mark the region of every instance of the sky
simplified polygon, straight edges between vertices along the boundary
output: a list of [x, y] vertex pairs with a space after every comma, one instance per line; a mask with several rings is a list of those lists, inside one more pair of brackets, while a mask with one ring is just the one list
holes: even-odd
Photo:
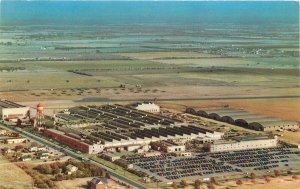
[[0, 2], [3, 1], [154, 1], [158, 2], [163, 1], [229, 1], [227, 2], [232, 1], [262, 1], [287, 1], [300, 2], [300, 0], [0, 0]]

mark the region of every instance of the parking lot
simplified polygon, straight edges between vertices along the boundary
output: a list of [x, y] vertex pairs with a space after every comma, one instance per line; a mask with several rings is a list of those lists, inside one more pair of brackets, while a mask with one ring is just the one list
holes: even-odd
[[169, 154], [165, 154], [160, 156], [146, 157], [131, 157], [126, 158], [127, 161], [134, 164], [134, 168], [143, 171], [149, 175], [165, 181], [171, 180], [192, 179], [207, 178], [240, 173], [261, 172], [265, 172], [276, 169], [280, 170], [287, 169], [300, 169], [300, 153], [299, 149], [281, 148], [270, 148], [266, 149], [258, 149], [216, 153], [206, 153], [196, 154], [191, 157], [176, 157]]

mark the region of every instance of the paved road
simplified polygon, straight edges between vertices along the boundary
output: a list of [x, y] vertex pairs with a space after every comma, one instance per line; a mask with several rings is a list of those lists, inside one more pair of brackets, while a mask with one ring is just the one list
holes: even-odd
[[[203, 101], [210, 100], [233, 100], [252, 99], [296, 99], [300, 98], [300, 96], [298, 95], [292, 95], [290, 96], [243, 96], [223, 97], [209, 97], [181, 98], [159, 98], [155, 101], [188, 101], [199, 100]], [[120, 99], [104, 98], [94, 97], [91, 97], [87, 98], [83, 98], [80, 100], [74, 100], [74, 102], [122, 102], [141, 101], [150, 101], [154, 99], [147, 98], [143, 99]]]
[[146, 189], [144, 186], [121, 175], [115, 173], [114, 170], [110, 169], [110, 168], [103, 165], [95, 161], [85, 157], [83, 154], [79, 154], [68, 149], [64, 148], [59, 145], [52, 142], [44, 139], [38, 136], [34, 135], [19, 128], [16, 128], [11, 126], [7, 126], [0, 123], [0, 127], [11, 130], [11, 131], [19, 133], [23, 136], [41, 144], [42, 144], [63, 152], [67, 155], [75, 159], [82, 161], [87, 161], [106, 170], [111, 176], [113, 178], [116, 180], [118, 180], [131, 186], [134, 188], [142, 189]]

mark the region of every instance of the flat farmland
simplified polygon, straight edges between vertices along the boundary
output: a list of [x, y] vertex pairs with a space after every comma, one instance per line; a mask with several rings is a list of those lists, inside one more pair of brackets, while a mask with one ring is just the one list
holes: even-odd
[[[146, 60], [100, 60], [98, 61], [38, 61], [14, 63], [0, 63], [0, 69], [14, 69], [14, 71], [2, 71], [0, 75], [0, 80], [1, 84], [0, 89], [2, 98], [15, 99], [18, 101], [24, 101], [66, 99], [79, 99], [89, 97], [99, 96], [106, 98], [126, 99], [157, 98], [189, 98], [212, 97], [257, 96], [277, 96], [300, 95], [299, 89], [298, 70], [294, 69], [278, 69], [256, 68], [231, 68], [233, 67], [221, 68], [217, 67], [211, 68], [193, 67], [182, 65], [165, 64]], [[125, 84], [126, 88], [120, 88], [120, 84]]]
[[161, 59], [184, 58], [195, 58], [204, 57], [202, 58], [209, 57], [221, 57], [218, 55], [214, 55], [206, 53], [202, 53], [193, 51], [182, 52], [178, 51], [179, 52], [173, 51], [169, 51], [171, 52], [148, 52], [130, 53], [118, 53], [117, 55], [136, 59], [149, 60]]
[[[186, 107], [192, 107], [198, 110], [217, 109], [223, 108], [226, 104], [233, 108], [239, 109], [243, 109], [252, 113], [278, 117], [282, 119], [293, 120], [300, 122], [300, 111], [299, 106], [300, 108], [300, 103], [299, 99], [254, 99], [248, 100], [217, 100], [199, 101], [201, 100], [188, 101], [166, 102], [160, 102], [161, 106], [174, 109], [181, 111], [184, 111]], [[287, 136], [292, 136], [294, 140], [300, 143], [299, 136], [297, 139], [297, 133], [290, 133], [292, 134], [287, 133]]]
[[72, 88], [107, 87], [115, 87], [119, 86], [119, 83], [110, 78], [100, 76], [94, 77], [83, 76], [72, 73], [66, 72], [44, 72], [40, 71], [35, 73], [34, 72], [22, 73], [23, 74], [17, 73], [5, 73], [1, 74], [0, 78], [0, 82], [2, 83], [0, 88], [5, 91], [10, 90], [14, 91], [15, 90], [28, 90], [51, 89]]

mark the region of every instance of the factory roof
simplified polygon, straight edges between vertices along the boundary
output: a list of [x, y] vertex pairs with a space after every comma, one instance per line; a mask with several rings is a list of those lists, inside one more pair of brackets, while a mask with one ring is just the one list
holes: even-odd
[[147, 101], [143, 101], [145, 102], [141, 102], [133, 103], [132, 106], [136, 107], [140, 105], [147, 105], [145, 104], [152, 105], [157, 105], [155, 103]]
[[16, 108], [25, 107], [25, 106], [18, 104], [14, 102], [3, 99], [1, 99], [0, 102], [0, 108]]
[[276, 117], [267, 116], [256, 114], [239, 109], [226, 108], [224, 109], [218, 109], [202, 110], [196, 111], [192, 109], [187, 110], [193, 113], [191, 114], [196, 114], [205, 117], [211, 118], [220, 121], [224, 121], [233, 124], [235, 124], [243, 126], [247, 125], [250, 126], [257, 128], [275, 127], [286, 126], [294, 125], [298, 125], [298, 123], [294, 121], [284, 120], [281, 119]]

